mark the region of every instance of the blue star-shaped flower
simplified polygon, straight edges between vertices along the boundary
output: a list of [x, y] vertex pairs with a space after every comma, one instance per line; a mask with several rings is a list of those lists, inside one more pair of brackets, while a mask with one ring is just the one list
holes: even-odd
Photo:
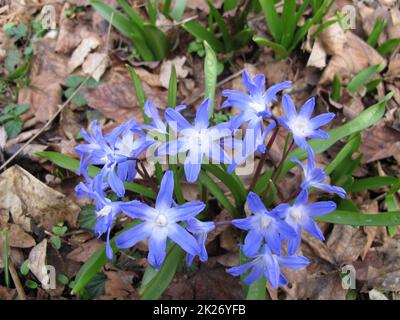
[[249, 230], [242, 247], [244, 254], [249, 257], [257, 253], [259, 250], [263, 240], [264, 240], [273, 251], [280, 254], [282, 240], [297, 236], [295, 232], [287, 223], [280, 219], [278, 215], [274, 211], [270, 212], [267, 210], [259, 197], [256, 193], [250, 192], [247, 198], [247, 201], [249, 208], [253, 215], [243, 219], [236, 219], [232, 221], [232, 224], [243, 230]]
[[174, 180], [172, 171], [167, 171], [162, 179], [160, 189], [156, 200], [155, 209], [136, 200], [121, 206], [124, 213], [131, 217], [142, 220], [143, 222], [118, 236], [116, 240], [117, 247], [122, 249], [132, 247], [141, 240], [148, 239], [149, 247], [149, 251], [148, 258], [149, 262], [155, 269], [159, 269], [162, 265], [166, 255], [166, 250], [167, 238], [171, 239], [190, 255], [199, 255], [201, 250], [198, 243], [195, 238], [186, 231], [178, 222], [185, 222], [198, 214], [205, 208], [205, 204], [199, 201], [189, 202], [182, 205], [175, 206], [173, 200]]
[[300, 245], [302, 228], [312, 235], [321, 240], [325, 239], [323, 234], [312, 218], [313, 217], [328, 214], [336, 209], [336, 204], [332, 201], [323, 201], [307, 204], [308, 198], [307, 191], [303, 190], [299, 195], [292, 206], [288, 204], [281, 204], [275, 208], [281, 218], [283, 218], [296, 232], [296, 236], [288, 239], [288, 254], [291, 255], [295, 253]]
[[264, 275], [271, 285], [272, 287], [276, 288], [281, 285], [286, 285], [288, 282], [281, 272], [281, 267], [285, 267], [291, 269], [299, 269], [309, 265], [309, 260], [302, 256], [291, 255], [289, 256], [279, 256], [271, 252], [267, 245], [264, 245], [261, 254], [257, 254], [253, 260], [240, 266], [233, 267], [227, 270], [228, 273], [234, 276], [238, 276], [246, 273], [249, 268], [251, 270], [248, 276], [244, 280], [247, 284], [251, 284], [260, 279]]
[[311, 116], [314, 110], [315, 103], [315, 99], [312, 98], [305, 102], [298, 114], [295, 106], [289, 95], [284, 95], [282, 101], [283, 109], [284, 107], [285, 116], [279, 118], [279, 122], [288, 130], [292, 133], [296, 145], [303, 149], [307, 149], [310, 148], [307, 142], [307, 138], [314, 138], [325, 139], [329, 138], [327, 133], [319, 128], [330, 122], [335, 117], [335, 113], [325, 113], [317, 116], [311, 119]]

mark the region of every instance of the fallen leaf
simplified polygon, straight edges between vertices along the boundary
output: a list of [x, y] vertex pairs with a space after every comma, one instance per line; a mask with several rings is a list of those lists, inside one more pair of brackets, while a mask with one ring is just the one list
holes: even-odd
[[384, 246], [371, 248], [366, 256], [364, 261], [355, 265], [357, 279], [363, 281], [367, 282], [368, 287], [380, 290], [393, 291], [400, 291], [400, 244], [398, 240], [388, 238]]
[[100, 45], [100, 41], [95, 37], [90, 37], [83, 39], [81, 43], [79, 45], [74, 51], [71, 57], [68, 62], [68, 72], [70, 73], [74, 71], [75, 69], [83, 64], [86, 58], [91, 51], [95, 49]]
[[93, 239], [93, 240], [87, 242], [81, 245], [69, 253], [66, 257], [71, 260], [78, 262], [86, 262], [88, 258], [101, 247], [104, 243], [103, 241], [97, 239]]
[[331, 233], [327, 242], [327, 246], [334, 257], [337, 264], [339, 266], [351, 264], [358, 258], [363, 251], [366, 245], [367, 240], [362, 230], [353, 227], [348, 225], [334, 225], [333, 229]]
[[344, 80], [345, 79], [349, 80], [356, 74], [367, 67], [371, 65], [382, 63], [386, 66], [386, 60], [381, 57], [373, 48], [356, 35], [349, 31], [346, 34], [346, 42], [341, 52], [334, 55], [325, 69], [319, 82], [321, 84], [331, 83], [336, 74]]
[[377, 160], [384, 159], [396, 155], [400, 153], [400, 132], [394, 129], [387, 127], [382, 120], [376, 125], [372, 128], [364, 130], [362, 133], [362, 141], [360, 151], [364, 153], [362, 163], [368, 163], [373, 162]]
[[29, 256], [29, 269], [41, 283], [48, 283], [47, 280], [48, 275], [46, 270], [46, 261], [47, 243], [47, 239], [45, 239], [37, 245], [30, 251]]
[[83, 64], [82, 69], [84, 73], [90, 75], [91, 77], [97, 81], [99, 81], [102, 76], [106, 70], [110, 62], [110, 60], [107, 54], [103, 53], [91, 53], [93, 54], [89, 54], [87, 58]]
[[9, 211], [14, 223], [18, 224], [26, 231], [30, 232], [32, 229], [32, 222], [42, 226], [47, 230], [51, 232], [52, 227], [58, 223], [66, 221], [70, 226], [75, 227], [80, 208], [75, 203], [68, 199], [62, 194], [50, 188], [19, 166], [15, 165], [4, 172], [0, 175], [0, 212]]
[[171, 60], [169, 60], [163, 61], [160, 71], [160, 83], [164, 88], [168, 89], [169, 85], [169, 82], [172, 70], [172, 66], [175, 66], [176, 74], [177, 79], [183, 79], [187, 77], [188, 75], [190, 70], [186, 67], [184, 65], [186, 61], [186, 57], [184, 56], [178, 56]]
[[[90, 89], [88, 88], [84, 90], [87, 101], [89, 106], [103, 113], [105, 116], [118, 122], [124, 122], [134, 117], [139, 122], [143, 121], [143, 118], [141, 110], [137, 101], [132, 82], [127, 73], [125, 68], [121, 68], [113, 67], [107, 79], [103, 79], [104, 83], [100, 84], [95, 88]], [[159, 92], [143, 83], [143, 87], [146, 97], [152, 101], [157, 106], [166, 106], [166, 95]]]
[[9, 245], [10, 247], [23, 248], [28, 248], [32, 247], [36, 245], [34, 238], [23, 230], [22, 227], [16, 224], [11, 224], [8, 226], [9, 230]]
[[342, 27], [337, 23], [335, 23], [323, 29], [318, 37], [321, 41], [324, 50], [327, 54], [331, 55], [342, 54], [345, 45], [347, 41], [346, 35]]
[[40, 122], [45, 122], [50, 119], [57, 110], [61, 102], [62, 89], [61, 85], [67, 76], [67, 60], [65, 56], [54, 52], [55, 40], [44, 38], [36, 44], [35, 54], [32, 60], [32, 65], [30, 73], [30, 86], [22, 88], [19, 92], [18, 99], [18, 104], [28, 104], [32, 107], [26, 113], [33, 116]]
[[12, 300], [15, 295], [16, 291], [16, 289], [7, 288], [2, 286], [0, 286], [0, 300]]
[[307, 63], [307, 66], [310, 67], [322, 68], [326, 66], [326, 61], [327, 55], [324, 48], [323, 47], [320, 40], [319, 41], [319, 37], [315, 42], [313, 46], [312, 50]]

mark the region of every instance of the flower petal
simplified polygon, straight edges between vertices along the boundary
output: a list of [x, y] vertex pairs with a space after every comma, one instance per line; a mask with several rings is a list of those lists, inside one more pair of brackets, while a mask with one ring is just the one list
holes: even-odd
[[320, 115], [319, 115], [311, 119], [310, 121], [314, 128], [314, 129], [318, 129], [319, 127], [323, 126], [331, 121], [335, 116], [335, 114], [333, 113], [325, 113]]
[[316, 98], [312, 97], [304, 103], [299, 112], [299, 115], [309, 120], [314, 110], [315, 103], [315, 99]]
[[167, 236], [168, 234], [167, 228], [160, 227], [162, 228], [154, 228], [148, 241], [149, 245], [149, 249], [148, 260], [151, 266], [156, 269], [160, 269], [165, 259], [166, 253]]
[[179, 245], [183, 250], [192, 255], [199, 255], [200, 253], [200, 248], [197, 242], [193, 236], [188, 233], [185, 229], [178, 224], [170, 224], [172, 225], [168, 225], [168, 237], [173, 241]]
[[252, 192], [251, 191], [248, 195], [247, 200], [248, 205], [251, 212], [257, 215], [258, 214], [264, 214], [267, 212], [268, 212], [260, 198], [256, 193]]
[[168, 170], [164, 175], [161, 182], [159, 192], [157, 196], [155, 207], [160, 210], [164, 209], [171, 208], [173, 202], [174, 182], [174, 178], [172, 170]]
[[319, 201], [321, 202], [316, 202], [311, 204], [307, 206], [308, 215], [311, 216], [321, 216], [329, 213], [335, 210], [337, 206], [335, 202], [331, 201]]
[[170, 209], [169, 212], [169, 219], [170, 219], [176, 222], [181, 221], [185, 221], [197, 215], [201, 212], [203, 211], [206, 206], [203, 202], [198, 201], [194, 201], [192, 202], [188, 202], [182, 205], [177, 206]]
[[312, 235], [322, 241], [326, 239], [325, 238], [322, 232], [319, 228], [318, 226], [311, 218], [305, 217], [304, 219], [303, 217], [302, 225], [304, 229], [305, 230]]
[[204, 129], [208, 128], [209, 124], [210, 112], [210, 102], [208, 98], [206, 98], [199, 107], [196, 114], [195, 121], [195, 128], [198, 129]]
[[123, 249], [129, 248], [133, 246], [140, 241], [141, 241], [147, 238], [151, 235], [152, 228], [150, 224], [145, 222], [144, 222], [122, 233], [121, 235], [117, 236], [115, 241], [118, 248]]
[[282, 99], [282, 104], [285, 114], [285, 116], [289, 119], [291, 119], [297, 117], [297, 113], [296, 108], [292, 100], [288, 94], [285, 94]]

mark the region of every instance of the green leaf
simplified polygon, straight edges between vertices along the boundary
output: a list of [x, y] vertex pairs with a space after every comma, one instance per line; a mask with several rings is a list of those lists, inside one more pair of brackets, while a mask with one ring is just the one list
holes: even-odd
[[11, 139], [16, 137], [22, 130], [23, 124], [22, 120], [18, 119], [14, 119], [10, 121], [9, 121], [4, 124], [4, 127], [7, 133], [8, 138]]
[[249, 286], [246, 296], [246, 300], [266, 300], [266, 279], [263, 275], [260, 279]]
[[327, 175], [330, 175], [336, 168], [350, 157], [355, 152], [359, 149], [361, 140], [361, 135], [358, 133], [353, 136], [354, 137], [349, 138], [348, 142], [346, 143], [336, 156], [329, 164], [324, 170]]
[[278, 60], [282, 59], [288, 56], [289, 54], [289, 52], [283, 46], [276, 42], [271, 41], [263, 37], [259, 36], [254, 36], [253, 39], [258, 45], [262, 45], [271, 47], [274, 50], [277, 61]]
[[100, 0], [90, 0], [90, 3], [101, 16], [109, 22], [112, 22], [112, 25], [124, 35], [132, 40], [136, 49], [141, 57], [146, 61], [154, 61], [154, 57], [152, 52], [146, 43], [145, 38], [143, 35], [143, 29], [132, 20], [131, 20], [122, 14], [117, 10], [105, 4]]
[[210, 117], [212, 117], [214, 112], [215, 98], [215, 93], [217, 81], [217, 73], [218, 75], [217, 67], [218, 61], [215, 52], [207, 42], [204, 42], [205, 49], [206, 51], [206, 55], [204, 64], [205, 84], [205, 97], [210, 99]]
[[296, 0], [285, 0], [283, 6], [283, 11], [281, 20], [283, 25], [282, 32], [282, 38], [280, 42], [283, 47], [288, 48], [290, 45], [294, 36], [296, 27], [296, 20], [292, 18], [295, 16], [296, 8]]
[[388, 40], [378, 47], [377, 51], [382, 55], [385, 55], [391, 53], [394, 49], [400, 45], [400, 38], [395, 38]]
[[342, 88], [340, 79], [338, 75], [336, 74], [335, 74], [332, 85], [331, 99], [336, 102], [340, 101], [341, 95], [341, 90]]
[[71, 75], [64, 81], [66, 86], [70, 88], [76, 88], [84, 81], [86, 77], [82, 75]]
[[56, 248], [57, 249], [59, 250], [61, 247], [61, 238], [58, 236], [53, 236], [52, 235], [51, 240], [53, 244]]
[[179, 1], [175, 1], [175, 5], [172, 10], [171, 9], [170, 15], [174, 20], [179, 21], [180, 21], [184, 12], [186, 6], [187, 0], [177, 0]]
[[375, 23], [374, 27], [367, 40], [367, 42], [370, 46], [375, 47], [382, 32], [386, 24], [386, 21], [382, 19], [378, 18]]
[[240, 48], [250, 43], [255, 33], [255, 30], [253, 29], [247, 28], [242, 30], [233, 36], [232, 43], [233, 41], [233, 47], [236, 48]]
[[241, 208], [246, 201], [247, 193], [245, 188], [243, 184], [240, 180], [236, 180], [233, 174], [229, 174], [220, 168], [215, 165], [211, 164], [204, 164], [203, 167], [206, 171], [210, 173], [219, 179], [231, 192], [235, 200], [237, 208]]
[[147, 0], [147, 11], [151, 24], [155, 25], [156, 23], [157, 18], [158, 14], [157, 8], [158, 2], [158, 0], [155, 0], [155, 4], [153, 5], [151, 0]]
[[81, 210], [79, 216], [79, 225], [81, 229], [86, 229], [92, 231], [94, 231], [95, 226], [97, 222], [97, 217], [95, 211], [95, 206], [91, 205], [86, 205], [81, 208]]
[[276, 10], [275, 5], [275, 1], [269, 0], [259, 0], [264, 16], [266, 23], [271, 34], [276, 42], [280, 42], [282, 35], [282, 22]]
[[38, 284], [34, 281], [28, 279], [28, 280], [25, 281], [25, 286], [29, 288], [30, 289], [36, 289], [38, 288]]
[[[76, 173], [79, 167], [79, 160], [73, 158], [62, 154], [57, 152], [49, 151], [40, 152], [36, 153], [37, 156], [47, 159], [59, 166], [65, 169], [72, 171]], [[126, 189], [130, 191], [135, 192], [151, 199], [155, 199], [156, 195], [153, 190], [139, 184], [131, 182], [126, 182], [124, 185]], [[100, 170], [99, 168], [93, 166], [89, 166], [89, 176], [92, 177], [96, 176]]]
[[358, 179], [355, 180], [352, 185], [348, 188], [347, 192], [360, 192], [362, 191], [376, 189], [391, 185], [397, 183], [399, 183], [400, 179], [396, 178], [397, 177], [385, 176], [376, 176], [378, 177], [373, 177]]
[[153, 25], [145, 24], [143, 28], [143, 32], [145, 36], [145, 40], [148, 46], [151, 50], [153, 54], [154, 58], [153, 60], [161, 60], [165, 58], [168, 54], [170, 49], [170, 45], [168, 40], [166, 36], [160, 29]]
[[107, 278], [107, 276], [103, 273], [101, 272], [97, 272], [91, 280], [86, 286], [86, 292], [89, 296], [90, 299], [93, 299], [99, 296], [101, 296], [105, 294], [105, 285]]
[[219, 30], [222, 34], [223, 41], [225, 45], [226, 51], [229, 51], [233, 49], [231, 38], [227, 27], [224, 21], [223, 20], [221, 15], [215, 7], [210, 0], [207, 0], [210, 10], [210, 12], [213, 16], [218, 25]]
[[168, 98], [168, 106], [172, 108], [175, 108], [176, 106], [177, 92], [177, 85], [176, 70], [175, 65], [172, 65], [170, 79], [169, 79]]
[[238, 4], [238, 0], [225, 0], [223, 6], [223, 11], [226, 12], [227, 12], [234, 9], [237, 5]]
[[206, 172], [202, 171], [200, 171], [199, 178], [198, 178], [200, 183], [204, 185], [207, 189], [221, 204], [223, 208], [225, 208], [232, 217], [237, 217], [238, 213], [232, 204], [225, 195], [224, 193], [212, 179], [208, 176]]
[[219, 41], [215, 35], [209, 31], [198, 22], [193, 20], [187, 22], [182, 25], [183, 28], [194, 36], [202, 41], [206, 41], [216, 52], [223, 52], [224, 48], [223, 44]]
[[[71, 103], [78, 106], [85, 106], [87, 103], [86, 97], [82, 91], [78, 91], [73, 97], [71, 100]], [[70, 98], [74, 93], [76, 90], [76, 88], [73, 88], [71, 87], [64, 91], [64, 95], [66, 98]]]
[[398, 211], [365, 214], [353, 211], [346, 211], [336, 210], [331, 213], [321, 216], [313, 217], [314, 220], [319, 221], [327, 222], [336, 224], [340, 224], [356, 226], [392, 226], [400, 224], [400, 212]]
[[17, 117], [18, 116], [24, 113], [28, 110], [29, 110], [30, 106], [29, 104], [19, 104], [15, 105], [15, 107], [13, 111], [13, 115]]
[[144, 124], [149, 124], [150, 120], [145, 113], [144, 109], [145, 101], [146, 103], [146, 98], [141, 81], [134, 68], [128, 65], [127, 66], [128, 72], [132, 80], [135, 91], [135, 92], [139, 105], [141, 108], [144, 119]]
[[7, 71], [12, 72], [17, 69], [18, 65], [22, 62], [22, 57], [21, 53], [17, 50], [9, 50], [7, 53], [7, 55], [4, 65], [6, 67]]
[[29, 271], [30, 271], [29, 266], [29, 259], [26, 259], [22, 264], [20, 267], [20, 270], [21, 274], [25, 276], [28, 275]]
[[143, 287], [141, 291], [141, 300], [154, 300], [158, 299], [169, 285], [173, 279], [179, 264], [183, 258], [185, 254], [184, 252], [178, 245], [174, 244], [168, 251], [166, 258], [161, 268], [148, 284]]
[[64, 285], [67, 285], [69, 282], [69, 280], [67, 276], [63, 274], [59, 274], [57, 277], [58, 282]]
[[138, 25], [143, 27], [144, 21], [140, 14], [139, 14], [124, 0], [117, 0], [118, 3], [130, 19], [131, 20], [133, 21]]
[[356, 92], [369, 82], [373, 76], [383, 70], [384, 66], [384, 62], [380, 64], [376, 64], [369, 67], [365, 69], [360, 72], [355, 76], [353, 78], [347, 86], [347, 90], [352, 93]]

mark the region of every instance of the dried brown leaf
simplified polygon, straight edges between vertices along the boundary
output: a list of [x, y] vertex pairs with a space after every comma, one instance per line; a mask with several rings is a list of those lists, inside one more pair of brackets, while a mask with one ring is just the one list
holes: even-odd
[[65, 221], [72, 227], [76, 226], [76, 222], [80, 209], [77, 205], [60, 193], [50, 188], [20, 167], [16, 165], [3, 172], [0, 176], [0, 212], [10, 212], [14, 223], [18, 224], [26, 231], [31, 231], [32, 226], [32, 222], [42, 226], [47, 230], [51, 231], [52, 227], [57, 224]]

